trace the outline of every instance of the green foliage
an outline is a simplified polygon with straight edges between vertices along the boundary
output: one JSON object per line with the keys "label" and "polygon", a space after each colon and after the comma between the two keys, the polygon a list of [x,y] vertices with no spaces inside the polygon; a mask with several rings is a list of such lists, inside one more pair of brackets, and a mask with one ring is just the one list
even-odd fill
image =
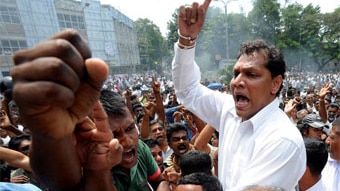
{"label": "green foliage", "polygon": [[[340,8],[335,9],[332,13],[321,14],[319,6],[308,5],[304,7],[296,2],[285,7],[280,7],[279,0],[253,0],[253,9],[247,14],[242,14],[230,13],[226,16],[223,9],[211,6],[208,11],[203,29],[198,38],[196,50],[196,59],[198,64],[200,64],[202,74],[209,72],[215,71],[217,77],[228,83],[232,77],[232,64],[226,70],[218,71],[218,67],[219,59],[226,59],[226,28],[228,25],[228,41],[229,49],[228,51],[230,60],[235,60],[241,43],[247,40],[262,38],[280,47],[283,51],[288,68],[309,69],[316,71],[323,69],[327,65],[336,65],[340,60]],[[177,9],[173,14],[171,19],[168,23],[167,43],[162,43],[167,51],[163,54],[163,60],[167,60],[171,60],[172,55],[173,45],[178,40],[177,27]],[[157,35],[153,34],[148,37],[158,39]],[[153,53],[148,56],[150,62]],[[147,49],[142,51],[150,50],[152,45]],[[158,42],[151,41],[155,44]],[[164,55],[168,55],[165,59]]]}
{"label": "green foliage", "polygon": [[135,23],[137,34],[138,44],[140,55],[141,64],[146,66],[150,70],[156,70],[160,72],[162,69],[163,59],[169,56],[169,50],[167,46],[167,41],[163,38],[158,26],[156,26],[153,22],[148,19],[143,19],[139,18]]}
{"label": "green foliage", "polygon": [[299,63],[299,69],[305,69],[307,63],[313,62],[317,66],[313,69],[317,71],[321,70],[328,64],[339,58],[340,50],[339,44],[340,36],[340,15],[339,8],[334,11],[333,13],[321,14],[319,6],[314,7],[310,4],[304,8],[298,4],[293,4],[282,10],[282,19],[283,23],[278,44],[284,51],[288,65],[293,66]]}
{"label": "green foliage", "polygon": [[277,43],[277,38],[279,34],[280,24],[280,4],[276,1],[278,0],[254,0],[253,3],[253,7],[252,11],[249,12],[248,17],[250,24],[252,32],[254,38],[259,38],[264,39],[272,43]]}

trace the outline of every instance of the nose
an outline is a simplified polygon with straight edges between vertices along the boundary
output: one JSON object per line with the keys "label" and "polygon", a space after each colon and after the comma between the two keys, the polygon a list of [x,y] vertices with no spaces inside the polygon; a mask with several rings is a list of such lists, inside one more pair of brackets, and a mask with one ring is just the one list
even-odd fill
{"label": "nose", "polygon": [[156,157],[156,161],[163,162],[163,160],[162,156],[158,155]]}
{"label": "nose", "polygon": [[124,149],[126,148],[130,148],[131,146],[132,144],[133,146],[133,141],[131,137],[123,131],[124,132],[120,132],[116,137]]}
{"label": "nose", "polygon": [[231,80],[231,85],[234,85],[236,87],[240,87],[244,86],[245,82],[244,84],[244,80],[242,74],[240,74],[238,75]]}

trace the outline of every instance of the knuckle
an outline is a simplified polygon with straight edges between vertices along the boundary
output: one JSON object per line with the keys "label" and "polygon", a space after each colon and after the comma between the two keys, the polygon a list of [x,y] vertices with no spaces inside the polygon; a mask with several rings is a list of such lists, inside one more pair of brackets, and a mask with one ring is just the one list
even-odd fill
{"label": "knuckle", "polygon": [[61,50],[66,50],[64,51],[72,49],[71,46],[71,45],[67,40],[63,39],[56,39],[55,41],[56,49]]}

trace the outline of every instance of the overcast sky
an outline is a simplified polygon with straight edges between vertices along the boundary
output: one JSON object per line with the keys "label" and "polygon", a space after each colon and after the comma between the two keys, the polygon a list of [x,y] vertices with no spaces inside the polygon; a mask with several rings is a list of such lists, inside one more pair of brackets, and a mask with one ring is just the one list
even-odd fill
{"label": "overcast sky", "polygon": [[[154,22],[160,29],[164,37],[167,30],[167,23],[171,18],[173,12],[180,6],[186,4],[191,4],[194,0],[99,0],[103,4],[109,4],[116,8],[129,17],[133,20],[140,18],[147,18]],[[314,6],[319,4],[322,12],[333,12],[336,7],[340,7],[340,0],[288,0],[290,3],[297,2],[305,6],[311,2]],[[242,7],[245,13],[252,9],[252,0],[231,0],[228,4],[228,13],[232,12],[239,13]],[[211,2],[210,6],[219,6],[222,8],[224,7],[222,2],[216,1]],[[197,2],[201,3],[205,0],[196,0]],[[280,1],[285,2],[284,0]]]}

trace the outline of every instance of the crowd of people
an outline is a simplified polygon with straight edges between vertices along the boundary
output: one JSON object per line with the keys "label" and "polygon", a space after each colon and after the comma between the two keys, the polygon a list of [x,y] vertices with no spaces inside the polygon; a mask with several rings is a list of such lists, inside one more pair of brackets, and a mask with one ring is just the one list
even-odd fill
{"label": "crowd of people", "polygon": [[131,191],[135,190],[224,191],[340,191],[340,73],[327,74],[323,73],[318,74],[287,72],[283,56],[279,49],[263,40],[255,40],[242,43],[230,83],[222,88],[209,88],[202,82],[199,68],[195,61],[196,38],[201,31],[210,0],[205,0],[203,4],[194,3],[190,6],[179,7],[178,26],[179,39],[175,46],[175,54],[172,65],[172,78],[167,78],[154,74],[144,77],[136,75],[132,78],[118,78],[108,77],[109,70],[105,62],[91,57],[91,52],[86,43],[76,31],[71,29],[63,31],[29,49],[18,51],[14,56],[15,65],[9,77],[2,78],[1,85],[2,102],[0,116],[1,145],[0,149],[1,169],[0,190],[106,190]]}

